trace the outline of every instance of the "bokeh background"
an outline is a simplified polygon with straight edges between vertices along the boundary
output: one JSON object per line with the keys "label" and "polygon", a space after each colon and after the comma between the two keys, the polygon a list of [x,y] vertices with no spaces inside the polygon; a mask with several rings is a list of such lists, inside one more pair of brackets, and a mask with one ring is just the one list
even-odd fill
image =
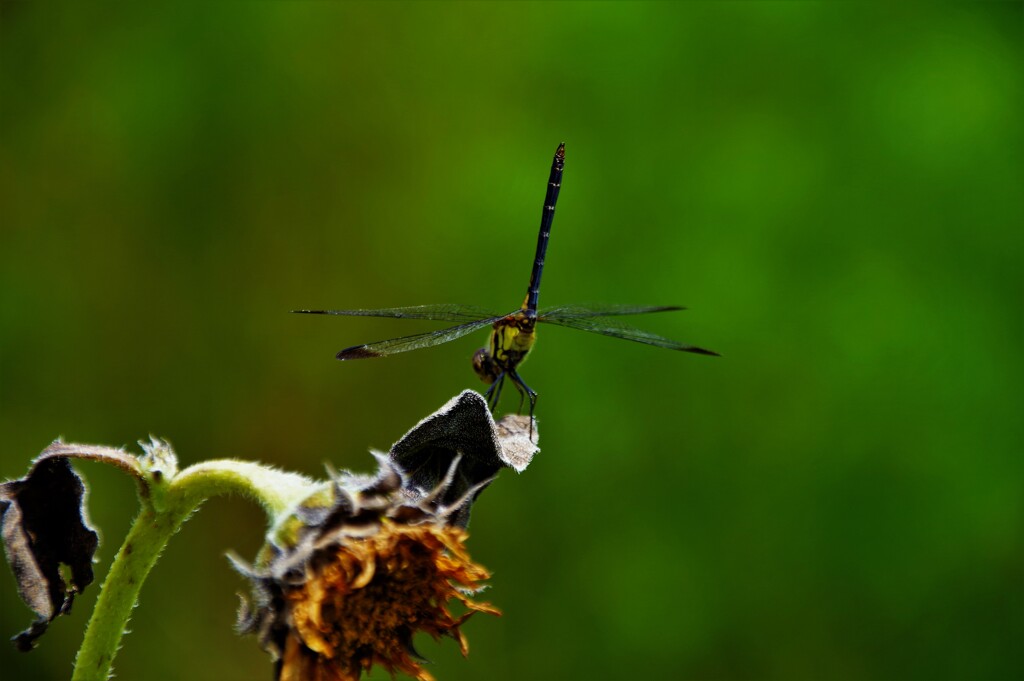
{"label": "bokeh background", "polygon": [[[121,445],[155,434],[170,439],[183,462],[237,455],[320,476],[324,464],[369,471],[368,447],[385,449],[415,422],[476,381],[468,360],[487,334],[387,360],[341,364],[332,355],[345,346],[436,328],[428,323],[293,316],[289,309],[461,302],[504,310],[518,305],[525,290],[551,154],[564,139],[568,158],[540,303],[603,302],[687,305],[687,312],[636,320],[647,329],[718,350],[722,360],[674,353],[559,328],[545,328],[523,375],[537,390],[542,452],[524,475],[505,472],[473,512],[471,549],[495,573],[489,597],[506,615],[470,621],[471,654],[463,660],[452,642],[419,642],[440,679],[1007,679],[1024,677],[1024,366],[1024,198],[1022,3],[754,3],[215,3],[205,4],[2,3],[0,13],[0,477],[16,477],[51,439]],[[231,629],[240,581],[222,557],[227,548],[253,556],[264,532],[261,512],[238,498],[210,501],[171,544],[145,588],[115,669],[121,679],[268,679],[269,659]],[[95,597],[94,586],[28,656],[0,646],[4,679],[66,678]],[[104,532],[97,577],[101,580],[137,506],[130,480],[85,464],[92,519]],[[12,636],[31,620],[6,569],[0,575],[0,632]]]}

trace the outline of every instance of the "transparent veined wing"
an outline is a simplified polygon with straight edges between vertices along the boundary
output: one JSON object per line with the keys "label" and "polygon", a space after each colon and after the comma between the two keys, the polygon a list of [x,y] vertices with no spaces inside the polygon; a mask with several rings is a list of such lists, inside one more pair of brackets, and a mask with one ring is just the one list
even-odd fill
{"label": "transparent veined wing", "polygon": [[539,321],[607,336],[637,342],[668,349],[707,355],[718,356],[716,352],[669,339],[624,323],[611,317],[619,315],[642,314],[648,312],[668,311],[682,309],[678,307],[639,307],[617,306],[587,307],[583,306],[566,306],[550,310],[539,316]]}
{"label": "transparent veined wing", "polygon": [[498,315],[472,321],[445,329],[406,336],[347,348],[337,353],[336,357],[340,360],[347,360],[386,356],[438,345],[460,338],[477,330],[484,328],[505,317],[505,315]]}
{"label": "transparent veined wing", "polygon": [[456,304],[432,304],[425,305],[375,309],[333,310],[294,310],[293,313],[344,316],[361,316],[406,319],[417,319],[439,321],[468,322],[496,317],[495,312],[471,306]]}
{"label": "transparent veined wing", "polygon": [[560,320],[587,317],[601,317],[631,315],[659,312],[685,310],[685,307],[677,306],[641,306],[629,305],[597,304],[595,305],[566,305],[549,308],[541,311],[537,317],[542,321],[556,323]]}

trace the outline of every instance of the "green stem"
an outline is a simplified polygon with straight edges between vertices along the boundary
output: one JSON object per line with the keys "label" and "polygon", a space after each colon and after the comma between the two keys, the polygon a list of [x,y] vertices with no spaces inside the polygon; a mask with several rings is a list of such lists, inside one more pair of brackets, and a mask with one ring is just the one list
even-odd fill
{"label": "green stem", "polygon": [[84,640],[76,659],[72,681],[104,681],[109,678],[113,659],[142,585],[167,542],[185,518],[175,518],[154,512],[151,508],[145,508],[136,519],[117,555],[104,582],[87,628]]}
{"label": "green stem", "polygon": [[105,681],[110,677],[113,661],[143,583],[169,540],[203,501],[216,495],[237,493],[257,501],[269,515],[272,525],[279,515],[310,494],[316,484],[301,476],[278,471],[253,463],[230,460],[215,460],[194,465],[183,471],[160,489],[160,483],[154,481],[150,501],[143,500],[143,509],[134,522],[105,579],[76,659],[72,681]]}

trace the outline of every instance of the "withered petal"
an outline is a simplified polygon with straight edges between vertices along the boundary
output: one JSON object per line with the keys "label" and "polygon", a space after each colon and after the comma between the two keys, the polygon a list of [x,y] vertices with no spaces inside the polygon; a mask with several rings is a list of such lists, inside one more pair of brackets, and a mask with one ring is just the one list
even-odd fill
{"label": "withered petal", "polygon": [[[484,397],[475,391],[465,390],[415,426],[392,447],[389,456],[407,476],[408,484],[418,489],[423,496],[435,496],[438,487],[447,482],[447,489],[435,498],[440,507],[450,508],[464,497],[468,491],[483,482],[491,480],[501,468],[510,467],[521,472],[539,449],[532,441],[521,442],[524,438],[517,421],[508,423],[503,419],[501,426],[496,425]],[[461,504],[458,512],[451,516],[452,524],[464,527],[468,524],[472,502],[475,494],[467,502]],[[455,457],[462,455],[453,476],[451,469]]]}
{"label": "withered petal", "polygon": [[[0,529],[8,562],[14,572],[20,597],[39,616],[29,629],[14,637],[15,646],[20,650],[30,650],[56,616],[69,612],[75,593],[81,592],[93,579],[92,561],[98,544],[98,535],[87,523],[83,506],[84,484],[64,456],[47,456],[39,458],[25,478],[0,484]],[[70,567],[70,583],[66,584],[60,570],[61,563]]]}
{"label": "withered petal", "polygon": [[371,451],[371,455],[378,461],[378,472],[373,484],[360,490],[361,495],[365,496],[380,495],[386,495],[402,488],[402,472],[387,455],[376,451]]}
{"label": "withered petal", "polygon": [[502,460],[509,467],[520,473],[524,471],[539,450],[535,441],[537,427],[535,423],[531,426],[531,421],[530,417],[518,414],[508,414],[495,424],[502,450]]}

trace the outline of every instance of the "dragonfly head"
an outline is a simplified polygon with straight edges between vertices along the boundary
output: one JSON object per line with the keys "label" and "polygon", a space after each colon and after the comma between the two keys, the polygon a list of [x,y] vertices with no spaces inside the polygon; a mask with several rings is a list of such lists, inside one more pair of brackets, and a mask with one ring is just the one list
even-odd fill
{"label": "dragonfly head", "polygon": [[487,348],[481,348],[475,352],[472,362],[474,370],[483,382],[487,384],[492,384],[497,378],[501,371],[495,362],[493,356]]}

